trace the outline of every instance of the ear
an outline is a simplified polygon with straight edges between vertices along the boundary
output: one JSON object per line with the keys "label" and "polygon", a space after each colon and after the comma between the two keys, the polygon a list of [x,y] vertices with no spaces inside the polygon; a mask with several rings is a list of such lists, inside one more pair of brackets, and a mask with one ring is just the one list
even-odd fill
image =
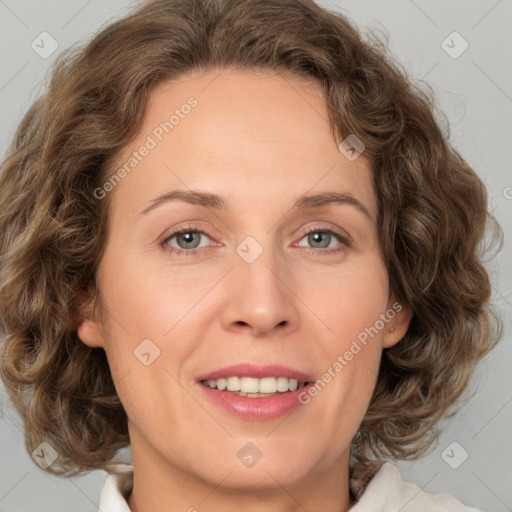
{"label": "ear", "polygon": [[409,305],[398,302],[391,296],[388,302],[387,311],[391,310],[396,312],[394,318],[389,321],[384,328],[382,343],[382,348],[390,348],[399,342],[405,334],[409,326],[413,313],[412,309]]}
{"label": "ear", "polygon": [[93,316],[93,305],[91,297],[84,292],[80,293],[80,299],[76,310],[77,312],[73,319],[75,329],[76,328],[78,337],[83,343],[92,348],[97,347],[104,347],[104,345],[101,322]]}

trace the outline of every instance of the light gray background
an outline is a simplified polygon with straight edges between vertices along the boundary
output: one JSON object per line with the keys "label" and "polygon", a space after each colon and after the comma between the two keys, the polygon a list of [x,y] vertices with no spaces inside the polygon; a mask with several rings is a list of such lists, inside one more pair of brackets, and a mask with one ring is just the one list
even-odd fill
{"label": "light gray background", "polygon": [[[512,72],[510,53],[512,46],[512,2],[508,0],[454,0],[450,2],[418,0],[323,0],[321,5],[342,10],[361,27],[373,27],[388,32],[390,49],[415,79],[428,81],[435,89],[440,106],[451,120],[451,142],[477,171],[487,185],[491,207],[505,231],[505,248],[488,266],[493,282],[493,298],[504,318],[504,336],[497,349],[480,364],[466,396],[474,395],[455,420],[443,422],[444,430],[439,443],[428,455],[418,461],[398,463],[403,479],[415,482],[428,493],[449,492],[468,505],[495,512],[512,511],[512,468],[510,443],[512,420],[512,379],[510,368],[511,355],[512,278],[509,266],[512,259],[511,231],[512,221],[512,174],[510,168],[512,148]],[[0,151],[3,155],[24,112],[42,91],[41,82],[57,54],[70,44],[88,39],[102,26],[125,13],[136,2],[124,0],[54,0],[50,1],[0,0],[0,35],[1,63],[0,86]],[[4,416],[0,418],[0,512],[56,511],[92,512],[98,509],[100,491],[107,473],[98,470],[80,478],[64,479],[48,475],[34,463],[24,446],[21,420],[0,386],[0,398]],[[49,32],[59,45],[56,52],[44,60],[31,47],[32,41],[43,31]],[[456,60],[446,53],[441,44],[452,31],[457,31],[470,45]],[[449,459],[457,461],[467,452],[468,457],[456,470],[449,466],[442,455],[453,441],[459,444],[448,448]]]}

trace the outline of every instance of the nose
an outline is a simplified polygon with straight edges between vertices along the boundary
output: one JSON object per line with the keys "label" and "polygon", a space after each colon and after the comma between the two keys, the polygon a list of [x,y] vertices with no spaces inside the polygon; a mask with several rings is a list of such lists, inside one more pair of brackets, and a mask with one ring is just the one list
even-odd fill
{"label": "nose", "polygon": [[281,336],[297,329],[299,318],[298,303],[299,299],[293,290],[294,286],[290,265],[284,261],[278,259],[271,249],[265,249],[251,264],[235,254],[234,268],[230,271],[224,284],[225,302],[222,312],[222,324],[224,329],[233,332],[246,330],[256,337],[268,336],[273,330]]}

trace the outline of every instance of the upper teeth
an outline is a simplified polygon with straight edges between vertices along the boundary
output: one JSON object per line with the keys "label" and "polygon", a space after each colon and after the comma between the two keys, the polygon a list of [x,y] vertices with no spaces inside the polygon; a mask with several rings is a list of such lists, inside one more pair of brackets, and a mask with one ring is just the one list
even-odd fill
{"label": "upper teeth", "polygon": [[211,388],[216,388],[219,390],[225,390],[237,392],[252,393],[269,393],[294,391],[300,387],[304,387],[305,383],[301,382],[299,387],[299,381],[295,379],[289,379],[285,377],[266,377],[261,379],[249,377],[241,377],[235,376],[233,377],[202,381]]}

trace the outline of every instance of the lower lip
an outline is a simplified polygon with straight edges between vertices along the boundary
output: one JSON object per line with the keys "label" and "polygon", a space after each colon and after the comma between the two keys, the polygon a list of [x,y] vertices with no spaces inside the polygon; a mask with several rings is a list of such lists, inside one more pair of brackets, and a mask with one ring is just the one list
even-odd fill
{"label": "lower lip", "polygon": [[252,420],[264,420],[276,418],[289,413],[301,405],[304,405],[298,400],[301,393],[307,392],[311,383],[295,391],[278,393],[275,395],[267,397],[250,397],[240,396],[234,393],[214,389],[199,383],[200,388],[206,395],[206,396],[223,409],[240,417]]}

